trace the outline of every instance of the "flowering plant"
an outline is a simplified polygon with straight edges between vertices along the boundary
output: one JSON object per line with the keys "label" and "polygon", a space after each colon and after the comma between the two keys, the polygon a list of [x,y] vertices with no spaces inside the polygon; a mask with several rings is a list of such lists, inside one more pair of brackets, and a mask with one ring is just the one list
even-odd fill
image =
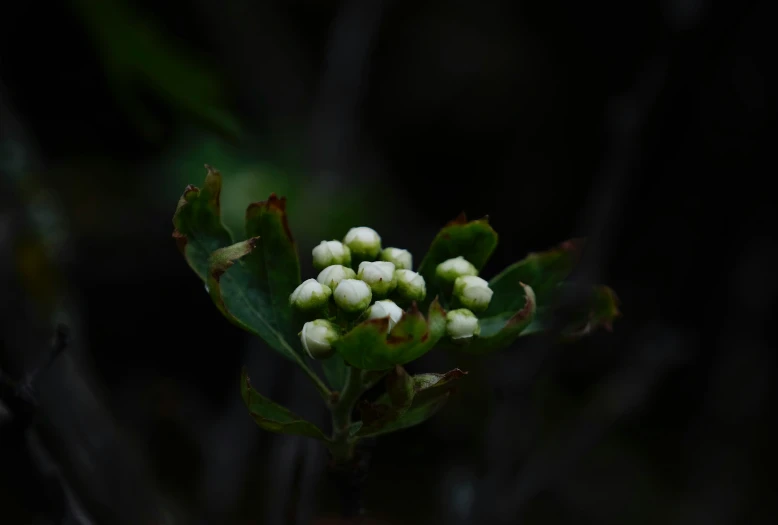
{"label": "flowering plant", "polygon": [[[268,431],[312,437],[325,443],[337,463],[351,461],[358,440],[397,431],[423,422],[441,408],[451,394],[451,387],[466,374],[458,369],[443,373],[408,374],[402,367],[436,348],[446,347],[473,354],[484,354],[506,348],[519,337],[547,329],[550,307],[575,265],[580,241],[567,241],[551,251],[530,254],[487,281],[478,275],[496,247],[499,238],[486,219],[469,221],[462,215],[442,228],[415,271],[412,254],[400,247],[384,247],[380,234],[368,227],[354,227],[340,240],[324,240],[310,253],[318,276],[302,281],[297,248],[287,221],[286,200],[273,195],[266,201],[251,204],[246,211],[245,240],[236,243],[220,219],[221,174],[208,166],[203,188],[186,187],[173,218],[177,243],[192,270],[206,283],[206,289],[222,314],[235,325],[263,339],[270,347],[298,365],[309,378],[332,413],[332,429],[329,433],[258,393],[243,370],[240,387],[248,411],[259,426]],[[562,332],[567,337],[579,337],[600,326],[608,327],[618,313],[616,295],[606,286],[596,286],[587,291],[586,305]],[[358,403],[363,394],[383,380],[387,391],[374,401]]]}

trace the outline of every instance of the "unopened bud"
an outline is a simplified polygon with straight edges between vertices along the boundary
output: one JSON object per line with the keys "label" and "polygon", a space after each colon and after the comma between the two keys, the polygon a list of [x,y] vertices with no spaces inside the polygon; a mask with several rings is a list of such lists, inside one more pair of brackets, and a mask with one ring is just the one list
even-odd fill
{"label": "unopened bud", "polygon": [[488,282],[481,278],[476,276],[463,276],[457,278],[454,284],[454,295],[464,307],[476,312],[481,312],[487,309],[494,291],[490,289]]}
{"label": "unopened bud", "polygon": [[474,265],[461,256],[455,258],[449,259],[439,264],[436,268],[436,276],[441,280],[452,283],[459,277],[464,276],[475,276],[478,272]]}
{"label": "unopened bud", "polygon": [[412,254],[406,250],[398,248],[388,247],[381,252],[381,260],[393,263],[397,269],[404,269],[408,270],[412,269]]}
{"label": "unopened bud", "polygon": [[318,282],[314,279],[308,279],[298,286],[290,296],[289,300],[291,305],[302,311],[310,311],[322,307],[326,305],[330,296],[332,295],[332,291],[329,287]]}
{"label": "unopened bud", "polygon": [[308,356],[314,359],[325,359],[332,356],[334,352],[332,345],[339,339],[340,335],[338,327],[324,318],[304,323],[303,330],[299,333],[302,345]]}
{"label": "unopened bud", "polygon": [[451,339],[457,341],[466,341],[480,333],[479,320],[473,312],[467,309],[462,308],[449,311],[446,315],[446,330]]}
{"label": "unopened bud", "polygon": [[363,261],[359,266],[357,277],[369,285],[373,293],[380,296],[385,296],[395,289],[397,283],[395,276],[395,268],[394,264],[390,262],[380,261],[373,262]]}
{"label": "unopened bud", "polygon": [[335,289],[340,282],[345,279],[356,279],[356,273],[352,269],[342,265],[332,265],[324,269],[318,274],[317,279],[318,282],[331,288],[331,289]]}
{"label": "unopened bud", "polygon": [[375,230],[367,227],[356,227],[349,230],[344,238],[343,242],[351,251],[353,255],[362,259],[375,259],[381,251],[381,238]]}
{"label": "unopened bud", "polygon": [[399,296],[410,301],[423,301],[426,296],[426,284],[424,278],[418,273],[411,270],[403,269],[395,270],[395,275],[397,282],[397,292]]}
{"label": "unopened bud", "polygon": [[336,286],[334,294],[334,300],[338,307],[347,312],[354,313],[363,311],[369,306],[372,299],[372,293],[370,288],[365,282],[355,279],[344,279]]}
{"label": "unopened bud", "polygon": [[351,266],[351,252],[348,246],[336,240],[331,241],[323,241],[312,250],[313,264],[314,268],[320,271],[331,265],[338,265]]}
{"label": "unopened bud", "polygon": [[389,329],[390,331],[401,319],[403,315],[403,310],[391,300],[381,300],[375,302],[368,311],[368,319],[375,319],[389,317]]}

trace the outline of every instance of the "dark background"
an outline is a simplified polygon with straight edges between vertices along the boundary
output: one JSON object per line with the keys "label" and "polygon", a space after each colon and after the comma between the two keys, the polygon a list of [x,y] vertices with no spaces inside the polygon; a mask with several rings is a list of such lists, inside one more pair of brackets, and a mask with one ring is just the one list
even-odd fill
{"label": "dark background", "polygon": [[286,195],[306,277],[311,275],[309,251],[321,239],[340,238],[351,225],[370,225],[391,245],[408,247],[419,261],[438,228],[464,210],[472,219],[488,214],[502,242],[483,274],[489,277],[518,258],[579,235],[591,239],[578,277],[611,285],[619,295],[623,314],[613,329],[565,346],[540,337],[524,338],[502,353],[474,361],[436,351],[409,367],[414,372],[465,368],[471,373],[443,411],[421,426],[378,439],[366,488],[367,513],[376,523],[529,524],[767,523],[775,512],[775,330],[771,320],[777,290],[778,246],[774,237],[776,86],[774,19],[768,1],[589,2],[322,0],[149,2],[77,0],[57,3],[7,2],[0,9],[0,370],[14,380],[42,366],[57,321],[69,325],[71,344],[33,383],[37,409],[12,394],[0,401],[0,523],[158,524],[323,523],[338,516],[336,493],[325,474],[326,451],[312,440],[264,433],[251,422],[239,397],[237,378],[244,363],[261,393],[326,426],[326,413],[302,373],[223,320],[174,246],[170,219],[185,184],[201,184],[206,162],[224,172],[224,219],[235,230],[246,205],[275,191]]}

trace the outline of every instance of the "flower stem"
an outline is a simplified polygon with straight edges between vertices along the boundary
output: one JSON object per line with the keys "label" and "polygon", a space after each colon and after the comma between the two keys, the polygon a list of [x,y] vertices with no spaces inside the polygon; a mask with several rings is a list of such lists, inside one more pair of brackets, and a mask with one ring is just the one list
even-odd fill
{"label": "flower stem", "polygon": [[347,462],[352,459],[355,440],[350,435],[351,418],[352,412],[357,401],[364,392],[364,387],[362,379],[362,371],[348,366],[345,384],[336,401],[331,404],[333,433],[330,447],[334,460],[339,463]]}

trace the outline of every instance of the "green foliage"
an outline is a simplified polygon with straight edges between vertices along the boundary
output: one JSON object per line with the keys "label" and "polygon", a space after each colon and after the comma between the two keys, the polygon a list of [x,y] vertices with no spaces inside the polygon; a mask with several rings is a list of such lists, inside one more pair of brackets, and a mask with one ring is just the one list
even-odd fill
{"label": "green foliage", "polygon": [[350,365],[365,370],[384,370],[396,365],[402,365],[417,359],[432,349],[445,333],[445,313],[436,300],[429,307],[428,315],[426,319],[414,304],[397,325],[389,332],[389,318],[382,318],[366,320],[356,326],[334,345],[335,349]]}
{"label": "green foliage", "polygon": [[[458,369],[444,374],[408,375],[402,366],[416,360],[437,346],[455,348],[470,354],[485,354],[507,348],[521,336],[546,329],[556,298],[572,284],[566,281],[576,264],[582,241],[570,240],[551,250],[532,254],[502,271],[489,282],[488,308],[480,315],[478,334],[463,340],[447,335],[446,309],[452,302],[450,285],[444,286],[434,278],[439,263],[462,256],[480,272],[497,246],[498,236],[485,219],[468,222],[463,215],[446,225],[434,239],[418,270],[427,283],[426,317],[415,302],[395,318],[366,318],[371,310],[356,314],[339,310],[333,300],[319,313],[338,325],[344,335],[330,344],[336,355],[319,362],[326,384],[312,369],[300,343],[301,312],[293,312],[288,298],[302,282],[297,248],[288,223],[285,199],[272,195],[266,201],[250,204],[245,215],[245,241],[235,242],[220,218],[221,174],[208,166],[204,188],[186,187],[173,219],[174,236],[189,265],[204,282],[217,307],[229,321],[262,339],[281,354],[296,363],[308,375],[333,413],[333,435],[329,439],[319,428],[264,397],[253,389],[244,370],[240,389],[250,413],[260,427],[275,432],[303,435],[326,441],[337,461],[350,460],[356,440],[400,430],[426,421],[446,403],[454,383],[466,374]],[[604,286],[595,286],[585,292],[585,300],[561,335],[569,340],[586,335],[602,325],[608,328],[619,314],[615,292]],[[352,422],[351,413],[360,396],[384,377],[387,391],[373,403],[363,401],[359,406],[361,421]],[[305,339],[321,347],[322,341]]]}
{"label": "green foliage", "polygon": [[251,385],[246,369],[244,368],[241,375],[241,395],[251,416],[260,427],[271,432],[301,435],[327,441],[328,439],[318,427],[302,419],[294,413],[259,394]]}
{"label": "green foliage", "polygon": [[486,263],[498,244],[498,236],[488,223],[487,218],[468,222],[464,213],[442,228],[435,238],[419,266],[418,272],[423,276],[427,284],[427,298],[435,298],[441,291],[440,285],[435,278],[435,272],[437,265],[449,259],[461,256],[470,262],[480,271]]}
{"label": "green foliage", "polygon": [[373,403],[364,402],[360,407],[360,411],[362,418],[361,425],[352,429],[353,434],[359,437],[371,437],[392,432],[420,424],[434,415],[447,401],[455,381],[467,374],[463,371],[456,369],[443,374],[426,373],[413,376],[413,388],[409,398],[398,405],[388,392]]}

